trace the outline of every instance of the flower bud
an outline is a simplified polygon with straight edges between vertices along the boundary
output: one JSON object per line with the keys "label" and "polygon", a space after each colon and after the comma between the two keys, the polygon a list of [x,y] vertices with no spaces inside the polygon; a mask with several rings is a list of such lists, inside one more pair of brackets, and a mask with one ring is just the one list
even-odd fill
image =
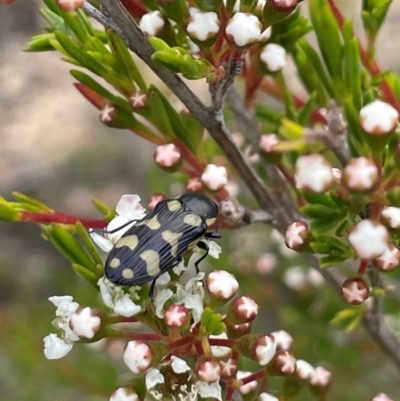
{"label": "flower bud", "polygon": [[296,162],[296,174],[295,176],[296,188],[306,190],[315,193],[323,193],[329,190],[333,182],[333,178],[332,167],[328,161],[323,156],[315,154],[309,154],[311,155],[300,156]]}
{"label": "flower bud", "polygon": [[160,201],[167,199],[168,198],[164,195],[160,193],[154,193],[150,198],[147,206],[149,211],[152,211]]}
{"label": "flower bud", "polygon": [[294,11],[298,4],[301,0],[268,0],[265,5],[263,9],[264,23],[268,25],[272,25],[284,19],[290,15]]}
{"label": "flower bud", "polygon": [[251,322],[257,316],[259,308],[258,304],[251,298],[247,296],[241,296],[243,297],[236,298],[229,306],[226,318],[226,321],[230,324],[241,324]]}
{"label": "flower bud", "polygon": [[342,291],[342,296],[344,300],[353,305],[358,305],[364,302],[369,296],[369,288],[367,283],[361,278],[350,278],[346,279],[342,286],[341,293]]}
{"label": "flower bud", "polygon": [[306,381],[310,381],[314,374],[315,369],[312,365],[307,362],[303,360],[297,360],[296,363],[296,369],[295,373],[297,377],[301,380]]}
{"label": "flower bud", "polygon": [[314,372],[310,380],[311,389],[313,393],[320,397],[324,396],[328,390],[331,383],[332,373],[326,369],[320,366],[315,368]]}
{"label": "flower bud", "polygon": [[228,40],[234,43],[239,47],[249,46],[257,42],[261,34],[262,25],[258,18],[252,14],[248,13],[237,12],[228,22],[226,28],[226,33]]}
{"label": "flower bud", "polygon": [[[252,380],[240,386],[239,389],[240,393],[246,395],[250,393],[257,388],[257,382],[256,380]],[[244,371],[238,371],[236,375],[237,379],[244,379],[252,374],[252,372]]]}
{"label": "flower bud", "polygon": [[400,263],[400,250],[393,244],[389,244],[387,248],[384,253],[373,261],[374,266],[380,270],[385,272],[389,272],[394,270]]}
{"label": "flower bud", "polygon": [[229,300],[235,296],[239,287],[238,283],[234,276],[230,273],[223,270],[215,270],[208,275],[206,282],[206,287],[212,297],[225,302]]}
{"label": "flower bud", "polygon": [[130,386],[122,386],[118,388],[112,393],[112,394],[109,400],[110,401],[140,401],[140,399],[134,388]]}
{"label": "flower bud", "polygon": [[238,370],[237,364],[237,360],[230,357],[226,357],[224,358],[219,360],[219,362],[221,369],[221,378],[224,379],[230,379],[235,378]]}
{"label": "flower bud", "polygon": [[348,238],[351,245],[361,259],[368,260],[374,259],[382,255],[388,246],[389,236],[386,228],[378,222],[372,220],[364,219],[359,222],[352,227]]}
{"label": "flower bud", "polygon": [[393,401],[392,399],[388,397],[385,393],[380,393],[373,397],[371,401]]}
{"label": "flower bud", "polygon": [[223,166],[217,166],[213,164],[208,164],[201,176],[201,179],[204,185],[209,189],[213,191],[218,191],[224,188],[228,181],[227,176],[227,169]]}
{"label": "flower bud", "polygon": [[220,365],[216,359],[212,357],[200,357],[196,363],[195,372],[199,380],[207,383],[211,383],[215,382],[220,379],[222,370]]}
{"label": "flower bud", "polygon": [[280,162],[282,158],[282,153],[275,150],[276,145],[278,145],[280,141],[276,134],[265,134],[260,137],[259,144],[259,148],[262,154],[267,161],[271,163],[276,164]]}
{"label": "flower bud", "polygon": [[400,208],[396,207],[385,207],[382,212],[381,215],[381,219],[384,224],[396,230],[400,230]]}
{"label": "flower bud", "polygon": [[257,361],[263,366],[267,365],[272,360],[276,353],[276,344],[273,336],[269,335],[265,335],[263,336],[259,336],[255,341],[252,348],[252,354],[253,358]]}
{"label": "flower bud", "polygon": [[287,229],[285,236],[285,243],[287,247],[294,250],[299,252],[304,251],[308,251],[310,242],[313,237],[309,231],[307,223],[303,221],[299,221],[291,224]]}
{"label": "flower bud", "polygon": [[150,367],[154,357],[154,354],[152,350],[146,343],[139,341],[132,340],[134,341],[129,341],[124,351],[123,356],[124,362],[133,373],[139,373],[144,372]]}
{"label": "flower bud", "polygon": [[84,3],[84,0],[56,0],[57,4],[61,10],[66,11],[73,11],[78,9],[82,7]]}
{"label": "flower bud", "polygon": [[204,42],[208,42],[213,41],[211,43],[207,43],[207,45],[212,45],[216,38],[218,34],[220,27],[220,22],[216,13],[214,12],[198,12],[190,17],[189,23],[186,29],[190,37],[193,41]]}
{"label": "flower bud", "polygon": [[154,158],[158,166],[163,169],[169,171],[176,171],[180,164],[182,160],[181,153],[177,146],[172,143],[168,144],[157,146],[156,150],[154,154]]}
{"label": "flower bud", "polygon": [[221,201],[219,205],[219,212],[222,219],[230,225],[234,226],[243,223],[243,219],[245,215],[246,211],[244,207],[239,204],[234,198],[230,198]]}
{"label": "flower bud", "polygon": [[272,72],[276,72],[281,70],[285,67],[287,63],[286,58],[286,50],[281,46],[277,44],[273,43],[269,43],[264,47],[260,53],[260,58],[263,63],[268,70]]}
{"label": "flower bud", "polygon": [[379,172],[377,167],[373,161],[367,158],[363,157],[359,157],[351,160],[344,169],[342,175],[342,182],[349,190],[353,191],[362,192],[366,192],[371,190],[375,188],[378,182]]}
{"label": "flower bud", "polygon": [[289,376],[293,374],[296,370],[296,360],[292,353],[286,350],[278,350],[275,355],[271,363],[268,367],[268,373],[273,376]]}
{"label": "flower bud", "polygon": [[132,94],[129,99],[130,103],[134,109],[140,109],[146,106],[146,105],[148,101],[148,94],[141,90],[138,90]]}
{"label": "flower bud", "polygon": [[273,336],[277,346],[278,351],[279,350],[288,350],[290,349],[293,342],[293,339],[291,335],[287,332],[283,330],[279,330],[271,333]]}
{"label": "flower bud", "polygon": [[143,33],[150,36],[155,36],[159,34],[162,30],[165,24],[165,22],[159,10],[156,11],[153,11],[142,16],[141,20],[139,22],[139,26]]}
{"label": "flower bud", "polygon": [[229,338],[239,338],[250,333],[251,333],[252,327],[252,322],[248,322],[250,323],[236,324],[231,324],[227,323],[226,325],[227,331]]}
{"label": "flower bud", "polygon": [[188,323],[189,316],[189,312],[187,308],[183,305],[170,305],[165,312],[163,319],[167,326],[171,328],[179,328],[183,326],[187,321]]}
{"label": "flower bud", "polygon": [[101,314],[98,310],[88,307],[81,308],[80,306],[73,314],[72,313],[69,324],[70,327],[78,337],[85,339],[91,339],[100,331],[102,327],[101,322],[102,324]]}
{"label": "flower bud", "polygon": [[362,108],[360,111],[359,118],[360,124],[364,131],[374,136],[383,136],[390,133],[394,131],[396,127],[398,122],[399,114],[395,108],[389,104],[384,102],[380,100],[376,100]]}
{"label": "flower bud", "polygon": [[203,187],[203,184],[200,178],[201,177],[192,177],[186,182],[185,187],[187,191],[192,192],[198,192],[202,191]]}

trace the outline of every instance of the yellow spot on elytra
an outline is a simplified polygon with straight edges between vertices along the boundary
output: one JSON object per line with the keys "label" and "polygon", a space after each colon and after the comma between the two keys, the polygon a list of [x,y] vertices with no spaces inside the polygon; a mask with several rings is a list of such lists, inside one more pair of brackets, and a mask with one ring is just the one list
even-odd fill
{"label": "yellow spot on elytra", "polygon": [[175,233],[168,230],[165,230],[161,235],[164,240],[170,244],[171,248],[171,255],[175,257],[177,253],[179,240],[183,234],[184,233]]}
{"label": "yellow spot on elytra", "polygon": [[201,225],[202,223],[202,219],[198,216],[194,214],[189,214],[184,217],[184,222],[189,225],[191,226],[195,226],[196,227]]}
{"label": "yellow spot on elytra", "polygon": [[121,273],[123,277],[123,278],[128,279],[132,279],[134,277],[134,273],[133,270],[129,269],[130,268],[126,268],[124,269],[123,269],[122,273]]}
{"label": "yellow spot on elytra", "polygon": [[142,260],[144,260],[147,266],[146,267],[147,274],[152,277],[158,276],[161,272],[160,267],[160,262],[159,253],[153,250],[147,250],[145,251],[144,251],[139,255]]}
{"label": "yellow spot on elytra", "polygon": [[138,237],[135,235],[126,235],[128,236],[121,237],[117,242],[115,245],[115,248],[120,248],[126,246],[131,250],[134,250],[138,244]]}
{"label": "yellow spot on elytra", "polygon": [[215,217],[211,218],[210,218],[206,220],[207,227],[208,226],[210,226],[215,223],[216,219]]}
{"label": "yellow spot on elytra", "polygon": [[157,215],[156,215],[150,219],[146,220],[143,221],[143,225],[146,225],[149,229],[154,230],[160,229],[161,225],[158,220]]}
{"label": "yellow spot on elytra", "polygon": [[109,267],[113,268],[117,268],[119,267],[121,262],[120,261],[118,258],[114,258],[110,261],[109,266]]}
{"label": "yellow spot on elytra", "polygon": [[180,209],[181,208],[181,204],[180,202],[176,200],[172,200],[167,203],[167,206],[170,211],[173,212]]}

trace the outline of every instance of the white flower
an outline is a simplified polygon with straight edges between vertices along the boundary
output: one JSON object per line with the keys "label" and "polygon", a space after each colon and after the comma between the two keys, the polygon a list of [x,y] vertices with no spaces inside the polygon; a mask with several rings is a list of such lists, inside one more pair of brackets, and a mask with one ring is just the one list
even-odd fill
{"label": "white flower", "polygon": [[286,58],[286,50],[282,46],[272,43],[268,43],[263,49],[260,54],[260,58],[261,60],[269,71],[274,72],[278,71],[285,67],[287,63]]}
{"label": "white flower", "polygon": [[310,380],[312,376],[313,377],[315,370],[313,366],[307,362],[303,360],[297,360],[296,363],[296,374],[300,379],[305,380]]}
{"label": "white flower", "polygon": [[226,300],[232,298],[236,293],[238,289],[239,284],[235,278],[232,274],[223,270],[215,270],[209,274],[206,283],[207,288],[212,295],[217,298]]}
{"label": "white flower", "polygon": [[333,181],[332,167],[329,163],[323,156],[316,154],[309,154],[311,155],[300,156],[296,162],[296,172],[295,179],[297,189],[306,189],[315,193],[323,193],[329,189]]}
{"label": "white flower", "polygon": [[[133,340],[128,342],[123,354],[123,359],[125,363],[128,367],[133,373],[140,373],[146,371],[150,366],[154,356],[152,351],[150,347],[146,344],[142,342]],[[147,384],[147,378],[146,381]]]}
{"label": "white flower", "polygon": [[263,31],[258,40],[260,42],[264,42],[268,40],[271,36],[272,32],[272,27],[269,27]]}
{"label": "white flower", "polygon": [[72,315],[70,321],[70,326],[76,335],[77,334],[81,338],[85,338],[90,339],[94,337],[98,333],[101,328],[101,319],[98,312],[89,307],[84,307],[86,308],[79,309],[74,313]]}
{"label": "white flower", "polygon": [[126,387],[122,386],[115,390],[111,396],[109,401],[139,401],[139,396],[132,390],[128,387]]}
{"label": "white flower", "polygon": [[261,30],[262,26],[260,22],[257,17],[249,13],[237,12],[228,22],[226,29],[226,33],[229,39],[233,41],[237,46],[243,46],[250,45],[258,41],[261,34]]}
{"label": "white flower", "polygon": [[382,216],[385,221],[387,221],[387,224],[392,228],[397,230],[400,229],[400,208],[396,207],[385,207],[382,212]]}
{"label": "white flower", "polygon": [[214,241],[207,239],[203,238],[202,237],[201,242],[204,242],[208,247],[208,255],[216,259],[219,259],[219,254],[220,254],[222,250],[221,246]]}
{"label": "white flower", "polygon": [[203,398],[210,398],[214,399],[214,398],[219,400],[222,401],[221,391],[221,387],[217,381],[213,383],[206,383],[202,381],[196,381],[196,386],[198,390],[199,395]]}
{"label": "white flower", "polygon": [[387,134],[393,131],[396,127],[399,118],[399,114],[395,108],[389,104],[379,100],[375,100],[362,108],[360,111],[359,117],[360,123],[362,127],[367,133],[378,136]]}
{"label": "white flower", "polygon": [[[107,231],[109,232],[117,230],[115,233],[107,234],[103,236],[93,231],[90,234],[94,242],[105,252],[110,252],[114,245],[128,229],[138,221],[145,217],[146,211],[140,203],[141,198],[137,195],[131,195],[127,194],[122,196],[117,204],[116,209],[118,216],[111,220],[107,227]],[[130,222],[133,224],[126,224]],[[118,230],[119,227],[123,227],[122,228]]]}
{"label": "white flower", "polygon": [[161,11],[153,11],[142,16],[142,17],[139,23],[139,26],[143,33],[144,33],[150,36],[154,36],[156,35],[161,31],[164,26],[165,22],[160,12]]}
{"label": "white flower", "polygon": [[165,381],[164,377],[158,369],[152,368],[147,371],[145,379],[146,383],[146,389],[150,389],[154,388],[157,384],[163,384]]}
{"label": "white flower", "polygon": [[79,337],[74,333],[69,324],[72,314],[79,308],[79,304],[73,301],[73,296],[54,296],[49,298],[49,301],[53,303],[57,307],[56,314],[57,318],[53,321],[53,325],[58,329],[63,332],[62,338],[63,337],[67,343],[78,341]]}
{"label": "white flower", "polygon": [[113,310],[115,314],[127,317],[131,317],[135,315],[141,311],[141,306],[134,303],[132,298],[138,298],[135,291],[137,287],[130,287],[130,294],[125,293],[122,287],[113,285],[111,282],[104,277],[99,279],[98,283],[103,301],[106,305]]}
{"label": "white flower", "polygon": [[213,37],[217,35],[219,31],[220,22],[218,18],[216,13],[212,12],[197,12],[191,16],[189,24],[187,26],[187,31],[192,39],[196,39],[200,41],[204,41]]}
{"label": "white flower", "polygon": [[172,357],[171,355],[171,365],[172,369],[175,373],[180,374],[181,374],[191,370],[188,364],[184,360],[173,355]]}
{"label": "white flower", "polygon": [[156,309],[156,316],[162,319],[164,316],[165,311],[164,310],[164,306],[167,301],[172,298],[173,294],[172,290],[168,288],[158,291],[154,301],[154,305]]}
{"label": "white flower", "polygon": [[58,359],[63,357],[69,353],[73,347],[73,344],[68,344],[63,340],[56,335],[57,334],[52,333],[44,338],[44,354],[47,359]]}
{"label": "white flower", "polygon": [[[211,346],[211,351],[212,355],[218,358],[220,358],[229,355],[231,352],[231,348],[223,346]],[[211,339],[215,338],[216,339],[226,339],[228,338],[227,333],[224,332],[219,335],[210,335],[209,338]]]}
{"label": "white flower", "polygon": [[381,224],[367,219],[362,220],[352,227],[348,238],[350,243],[357,253],[360,258],[363,259],[368,260],[376,258],[382,255],[386,250],[388,245],[389,235],[387,229]]}

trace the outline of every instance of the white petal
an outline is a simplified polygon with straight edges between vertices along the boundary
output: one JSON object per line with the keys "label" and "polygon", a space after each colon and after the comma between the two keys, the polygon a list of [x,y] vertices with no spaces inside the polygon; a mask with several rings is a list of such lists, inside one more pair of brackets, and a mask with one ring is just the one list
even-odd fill
{"label": "white petal", "polygon": [[47,359],[59,359],[63,357],[68,354],[71,350],[73,346],[72,344],[67,344],[66,342],[53,333],[44,338],[44,354]]}
{"label": "white petal", "polygon": [[158,277],[156,281],[156,286],[165,285],[169,283],[171,279],[171,278],[168,272],[165,272],[165,273]]}
{"label": "white petal", "polygon": [[108,308],[113,308],[114,306],[113,296],[113,292],[112,290],[114,286],[104,277],[103,277],[99,279],[97,283],[100,289],[100,291],[103,301]]}
{"label": "white petal", "polygon": [[163,384],[165,381],[164,377],[160,372],[158,369],[152,368],[151,367],[146,374],[146,378],[145,379],[146,383],[146,387],[148,390],[153,388],[158,384]]}
{"label": "white petal", "polygon": [[137,314],[141,311],[141,307],[140,305],[136,305],[130,298],[129,294],[125,294],[123,297],[115,301],[114,305],[113,310],[115,314],[127,317],[131,317]]}
{"label": "white petal", "polygon": [[146,213],[145,209],[140,205],[141,198],[137,195],[131,195],[127,194],[122,196],[116,206],[116,211],[120,217],[121,215],[128,220],[136,220],[140,219],[144,217]]}
{"label": "white petal", "polygon": [[105,252],[110,252],[114,245],[113,244],[110,240],[99,234],[94,231],[90,232],[90,234],[92,239],[100,249],[101,249]]}
{"label": "white petal", "polygon": [[196,384],[196,385],[198,389],[200,396],[204,398],[215,398],[221,401],[222,401],[221,391],[221,387],[217,381],[211,384],[200,381],[199,380]]}
{"label": "white petal", "polygon": [[172,290],[170,289],[164,289],[160,291],[159,291],[156,296],[154,302],[155,308],[156,306],[156,316],[162,319],[164,316],[164,305],[168,300],[172,298],[173,294]]}
{"label": "white petal", "polygon": [[222,250],[221,246],[214,241],[209,240],[205,239],[202,239],[201,241],[206,243],[209,248],[209,252],[208,255],[216,259],[219,259],[219,254],[220,254]]}
{"label": "white petal", "polygon": [[190,369],[190,368],[186,361],[182,359],[175,356],[171,356],[171,362],[172,360],[171,366],[173,371],[178,374],[184,373],[191,370]]}

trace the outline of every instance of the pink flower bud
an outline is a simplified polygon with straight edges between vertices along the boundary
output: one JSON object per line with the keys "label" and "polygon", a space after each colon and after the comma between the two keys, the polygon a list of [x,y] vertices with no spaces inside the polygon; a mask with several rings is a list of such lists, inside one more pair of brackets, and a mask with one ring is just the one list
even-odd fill
{"label": "pink flower bud", "polygon": [[373,263],[375,267],[382,271],[389,272],[394,270],[400,263],[400,250],[392,244],[389,244],[384,253],[379,257],[375,259]]}
{"label": "pink flower bud", "polygon": [[385,135],[394,131],[396,127],[398,122],[399,114],[395,108],[389,104],[379,100],[375,100],[362,108],[360,111],[359,118],[360,124],[364,131],[372,135],[377,136],[381,136]]}
{"label": "pink flower bud", "polygon": [[400,208],[396,207],[385,207],[382,212],[381,215],[382,222],[392,228],[396,230],[400,230]]}
{"label": "pink flower bud", "polygon": [[133,373],[138,373],[145,372],[150,366],[154,356],[153,352],[149,346],[143,342],[133,340],[135,341],[129,341],[124,351],[123,356],[124,362]]}
{"label": "pink flower bud", "polygon": [[310,384],[315,387],[326,388],[330,385],[332,376],[332,373],[326,369],[320,366],[315,368],[311,378],[310,380]]}
{"label": "pink flower bud", "polygon": [[278,351],[279,350],[288,350],[290,349],[293,342],[293,339],[291,335],[287,332],[283,330],[279,330],[279,331],[272,332],[271,335],[273,336],[277,346]]}
{"label": "pink flower bud", "polygon": [[303,360],[297,360],[296,363],[296,376],[301,380],[306,381],[310,381],[311,379],[314,375],[315,370],[313,366],[307,362]]}
{"label": "pink flower bud", "polygon": [[258,361],[261,365],[265,366],[272,360],[276,353],[276,343],[273,337],[269,335],[265,335],[257,338],[254,344],[253,353],[253,358]]}
{"label": "pink flower bud", "polygon": [[256,262],[256,270],[261,274],[268,274],[272,272],[275,269],[277,265],[277,260],[273,253],[266,253],[259,256]]}
{"label": "pink flower bud", "polygon": [[57,3],[61,10],[66,11],[71,11],[76,10],[82,7],[84,3],[84,0],[56,0]]}
{"label": "pink flower bud", "polygon": [[148,96],[144,91],[140,90],[138,90],[131,95],[129,99],[131,104],[133,108],[138,109],[145,107],[148,101]]}
{"label": "pink flower bud", "polygon": [[[248,394],[257,388],[257,382],[255,379],[244,384],[239,387],[239,390],[241,394]],[[244,379],[252,374],[252,372],[244,371],[238,371],[236,377],[237,375],[237,379]]]}
{"label": "pink flower bud", "polygon": [[139,22],[139,26],[143,33],[149,36],[155,36],[161,32],[165,24],[165,22],[160,11],[156,10],[158,11],[153,11],[146,14],[142,16],[141,20]]}
{"label": "pink flower bud", "polygon": [[226,357],[224,358],[219,360],[219,362],[221,369],[221,378],[226,379],[230,379],[236,376],[238,368],[237,365],[237,361],[234,359],[230,357]]}
{"label": "pink flower bud", "polygon": [[232,274],[227,272],[223,270],[215,270],[208,275],[206,282],[206,286],[211,295],[216,298],[224,300],[228,300],[235,296],[239,286],[238,282]]}
{"label": "pink flower bud", "polygon": [[200,380],[207,383],[211,383],[215,382],[220,379],[221,375],[221,366],[215,358],[209,357],[199,359],[196,365],[195,371],[198,378]]}
{"label": "pink flower bud", "polygon": [[154,154],[154,158],[156,162],[159,167],[168,169],[177,166],[181,161],[181,155],[180,151],[176,145],[171,143],[168,144],[157,146],[156,150]]}
{"label": "pink flower bud", "polygon": [[380,393],[373,397],[371,401],[393,401],[392,399],[388,397],[385,393]]}
{"label": "pink flower bud", "polygon": [[277,44],[273,43],[269,43],[264,47],[260,53],[260,58],[263,63],[268,70],[272,72],[280,71],[287,65],[286,56],[286,50],[281,46]]}
{"label": "pink flower bud", "polygon": [[201,41],[206,41],[217,36],[220,28],[220,22],[218,18],[216,13],[212,12],[198,12],[192,15],[187,26],[187,31],[191,39]]}
{"label": "pink flower bud", "polygon": [[167,199],[168,198],[164,195],[160,193],[154,193],[150,198],[148,202],[148,207],[149,211],[153,210],[160,201]]}
{"label": "pink flower bud", "polygon": [[187,191],[192,192],[198,192],[202,191],[203,187],[203,184],[200,178],[201,177],[191,177],[186,183],[185,187]]}
{"label": "pink flower bud", "polygon": [[342,179],[343,184],[350,190],[362,192],[367,191],[373,189],[377,185],[379,173],[378,169],[373,160],[364,157],[360,157],[351,160],[343,170]]}
{"label": "pink flower bud", "polygon": [[78,337],[82,338],[91,339],[100,331],[101,327],[101,316],[100,312],[95,309],[88,307],[78,308],[78,310],[72,314],[69,324],[70,327]]}
{"label": "pink flower bud", "polygon": [[140,399],[133,387],[129,386],[122,386],[118,388],[117,388],[112,394],[109,401],[140,401]]}
{"label": "pink flower bud", "polygon": [[248,46],[253,44],[257,42],[261,34],[262,25],[258,18],[252,14],[248,13],[237,12],[228,22],[226,28],[226,33],[228,40],[233,41],[238,47]]}
{"label": "pink flower bud", "polygon": [[364,302],[369,296],[369,288],[367,284],[364,279],[358,278],[350,278],[345,280],[345,281],[342,285],[342,297],[349,303],[353,305],[358,305]]}
{"label": "pink flower bud", "polygon": [[108,104],[101,109],[100,116],[100,121],[105,124],[108,125],[109,125],[112,123],[116,116],[116,108]]}
{"label": "pink flower bud", "polygon": [[291,352],[284,350],[278,350],[275,355],[273,359],[272,364],[269,370],[270,374],[274,375],[283,376],[289,376],[293,374],[296,370],[296,360]]}
{"label": "pink flower bud", "polygon": [[287,229],[285,237],[285,243],[288,248],[295,250],[300,250],[305,247],[303,246],[308,244],[310,240],[310,234],[307,223],[303,221],[299,221],[291,224]]}
{"label": "pink flower bud", "polygon": [[187,322],[189,317],[189,313],[186,307],[182,305],[170,305],[167,309],[164,315],[164,320],[167,326],[171,328],[177,328],[182,326]]}
{"label": "pink flower bud", "polygon": [[255,301],[251,298],[247,296],[244,296],[237,298],[233,301],[229,307],[227,317],[227,322],[232,323],[239,324],[251,322],[257,316],[259,307]]}

